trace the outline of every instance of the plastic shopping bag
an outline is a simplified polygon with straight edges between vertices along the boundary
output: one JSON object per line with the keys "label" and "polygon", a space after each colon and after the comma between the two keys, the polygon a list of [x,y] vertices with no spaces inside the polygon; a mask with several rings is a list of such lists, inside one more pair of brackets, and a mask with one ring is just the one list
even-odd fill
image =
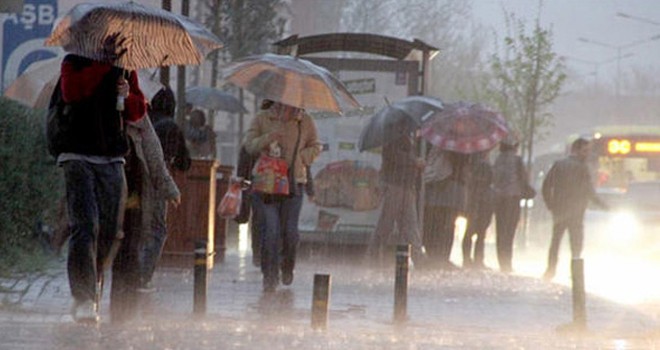
{"label": "plastic shopping bag", "polygon": [[218,213],[222,218],[231,219],[236,217],[240,212],[242,197],[242,190],[240,181],[231,181],[228,189],[222,199],[218,208]]}

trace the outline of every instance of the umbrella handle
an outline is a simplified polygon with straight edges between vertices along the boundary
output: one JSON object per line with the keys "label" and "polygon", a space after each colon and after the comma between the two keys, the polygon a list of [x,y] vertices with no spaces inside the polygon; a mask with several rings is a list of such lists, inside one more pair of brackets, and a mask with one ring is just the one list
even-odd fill
{"label": "umbrella handle", "polygon": [[[118,94],[117,96],[116,109],[118,111],[124,111],[125,107],[125,97],[121,95]],[[126,75],[127,72],[124,68],[123,70],[122,68],[120,77],[124,79],[127,79]]]}

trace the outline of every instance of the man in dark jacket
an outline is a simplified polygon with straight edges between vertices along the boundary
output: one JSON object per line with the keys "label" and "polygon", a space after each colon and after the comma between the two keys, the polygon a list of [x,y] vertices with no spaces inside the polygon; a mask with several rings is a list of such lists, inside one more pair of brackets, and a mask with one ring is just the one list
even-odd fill
{"label": "man in dark jacket", "polygon": [[68,219],[71,234],[67,266],[70,287],[74,302],[71,315],[77,322],[98,322],[98,300],[102,284],[103,264],[110,256],[110,248],[114,240],[120,238],[121,218],[123,207],[121,199],[125,190],[124,157],[128,149],[128,143],[124,127],[125,121],[138,120],[144,116],[146,109],[143,95],[139,88],[137,74],[111,65],[122,53],[116,51],[115,36],[111,36],[105,41],[106,59],[97,61],[70,54],[63,59],[61,70],[61,81],[56,91],[60,91],[66,112],[62,115],[60,128],[62,132],[48,142],[56,146],[51,150],[64,171]]}
{"label": "man in dark jacket", "polygon": [[551,212],[553,217],[553,226],[552,239],[548,255],[548,265],[543,278],[548,281],[555,277],[559,247],[564,233],[568,228],[572,258],[580,258],[582,252],[584,235],[583,228],[583,222],[585,211],[590,200],[604,208],[608,206],[596,196],[594,188],[586,161],[590,153],[591,146],[588,140],[580,138],[572,143],[570,156],[554,163],[547,175],[542,186],[542,193],[544,201]]}

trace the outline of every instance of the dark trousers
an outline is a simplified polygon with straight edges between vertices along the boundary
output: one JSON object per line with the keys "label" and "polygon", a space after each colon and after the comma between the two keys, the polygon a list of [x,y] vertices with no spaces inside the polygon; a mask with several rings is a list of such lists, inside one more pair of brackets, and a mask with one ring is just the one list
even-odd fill
{"label": "dark trousers", "polygon": [[72,295],[77,302],[81,302],[89,300],[96,301],[99,293],[97,287],[102,280],[103,264],[107,257],[112,243],[121,225],[119,215],[122,195],[125,185],[124,171],[122,163],[96,164],[76,160],[63,162],[62,166],[64,171],[67,201],[67,212],[69,219],[69,227],[71,234],[67,266],[69,282]]}
{"label": "dark trousers", "polygon": [[559,247],[564,233],[568,228],[571,253],[573,259],[580,258],[582,252],[584,236],[583,223],[583,215],[578,214],[573,216],[554,221],[553,226],[552,239],[548,254],[548,264],[546,272],[550,275],[554,275],[557,266]]}
{"label": "dark trousers", "polygon": [[496,202],[497,204],[495,209],[496,221],[496,246],[498,262],[501,271],[506,272],[512,271],[512,260],[514,240],[516,230],[520,217],[520,200],[518,197],[504,196],[499,196]]}
{"label": "dark trousers", "polygon": [[[256,225],[260,236],[261,244],[261,269],[265,284],[278,285],[279,269],[286,271],[293,271],[295,265],[296,251],[299,240],[298,223],[303,200],[302,191],[297,191],[297,194],[290,197],[275,199],[269,198],[270,196],[257,193],[253,193],[253,206],[257,219]],[[280,244],[282,248],[280,255]]]}
{"label": "dark trousers", "polygon": [[[486,233],[485,229],[475,231],[468,222],[465,235],[463,239],[462,244],[463,265],[466,266],[474,265],[479,266],[484,266],[484,250]],[[473,246],[472,239],[476,235],[476,240],[474,244],[474,252],[472,252]]]}
{"label": "dark trousers", "polygon": [[[167,236],[167,227],[166,223],[167,213],[167,202],[158,198],[153,204],[153,218],[151,224],[151,229],[148,233],[141,248],[139,257],[140,261],[141,279],[140,284],[145,285],[151,281],[156,268],[161,257]],[[142,225],[139,222],[137,224]]]}
{"label": "dark trousers", "polygon": [[141,278],[139,256],[139,244],[142,227],[142,211],[139,209],[127,209],[125,213],[123,229],[124,229],[124,237],[121,241],[119,249],[112,265],[112,282],[110,296],[110,310],[112,322],[120,322],[132,319],[136,314],[138,306],[138,298],[137,289],[140,285]]}
{"label": "dark trousers", "polygon": [[424,212],[424,233],[423,240],[427,253],[429,261],[434,264],[447,265],[450,261],[450,256],[454,239],[455,221],[458,215],[458,210],[449,207],[439,206],[426,206]]}

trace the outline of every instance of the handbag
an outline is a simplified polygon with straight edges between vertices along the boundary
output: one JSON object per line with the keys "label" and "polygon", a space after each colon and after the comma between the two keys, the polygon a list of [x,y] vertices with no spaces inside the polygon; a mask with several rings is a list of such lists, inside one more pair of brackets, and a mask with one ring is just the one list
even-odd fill
{"label": "handbag", "polygon": [[234,181],[230,180],[230,184],[225,194],[222,199],[218,208],[218,214],[222,217],[228,219],[234,218],[239,215],[241,207],[242,199],[242,190],[240,181]]}
{"label": "handbag", "polygon": [[265,154],[261,154],[258,159],[255,165],[252,176],[252,189],[257,192],[267,194],[284,195],[288,195],[290,186],[288,175],[288,165],[285,159],[272,157]]}

